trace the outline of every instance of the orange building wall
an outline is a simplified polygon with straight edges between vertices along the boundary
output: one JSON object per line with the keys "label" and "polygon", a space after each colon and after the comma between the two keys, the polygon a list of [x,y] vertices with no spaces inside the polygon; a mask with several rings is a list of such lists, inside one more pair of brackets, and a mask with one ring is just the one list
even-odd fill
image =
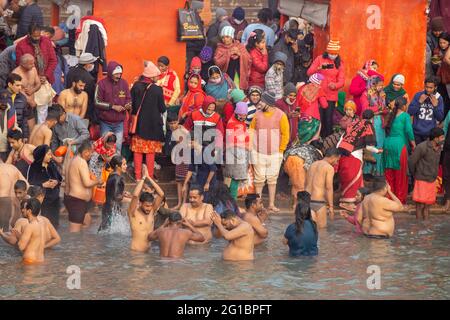
{"label": "orange building wall", "polygon": [[94,15],[101,17],[106,21],[108,36],[107,61],[115,60],[124,66],[124,78],[130,83],[143,72],[143,60],[152,60],[155,64],[158,57],[164,55],[170,59],[170,65],[177,73],[179,77],[183,77],[185,68],[186,46],[185,42],[177,42],[177,9],[184,6],[185,0],[129,0],[125,2],[121,0],[94,0]]}
{"label": "orange building wall", "polygon": [[[357,70],[361,68],[366,60],[374,59],[378,62],[380,67],[379,71],[385,76],[385,84],[389,82],[392,75],[396,73],[403,73],[406,78],[405,88],[411,97],[414,93],[423,88],[425,69],[426,20],[426,0],[332,0],[331,5],[329,30],[322,31],[316,28],[316,54],[321,54],[325,48],[330,36],[341,41],[341,55],[345,65],[346,77],[346,85],[344,89],[347,90],[349,85]],[[378,5],[381,10],[381,29],[368,30],[367,21],[370,15],[366,11],[369,5]]]}

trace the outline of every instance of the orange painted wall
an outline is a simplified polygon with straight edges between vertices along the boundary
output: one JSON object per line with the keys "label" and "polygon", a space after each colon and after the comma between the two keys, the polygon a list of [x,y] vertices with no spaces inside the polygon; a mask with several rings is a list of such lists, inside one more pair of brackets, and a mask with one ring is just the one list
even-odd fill
{"label": "orange painted wall", "polygon": [[[331,0],[330,22],[329,31],[316,30],[317,48],[315,54],[321,54],[331,36],[340,40],[341,44],[341,55],[345,65],[346,77],[346,91],[357,70],[361,68],[366,60],[374,59],[378,62],[380,67],[379,71],[386,77],[386,85],[394,73],[403,73],[406,78],[405,88],[411,97],[415,92],[422,89],[425,71],[426,16],[425,12],[427,0]],[[368,5],[378,5],[381,10],[381,29],[369,30],[367,26],[367,20],[371,14],[366,13]]]}
{"label": "orange painted wall", "polygon": [[155,64],[158,57],[164,55],[170,59],[171,66],[182,79],[185,68],[186,46],[185,42],[177,42],[177,9],[184,6],[185,0],[130,0],[126,1],[118,0],[94,0],[94,15],[101,17],[105,20],[108,32],[107,61],[115,60],[124,65],[124,78],[130,83],[143,72],[143,60],[152,60]]}

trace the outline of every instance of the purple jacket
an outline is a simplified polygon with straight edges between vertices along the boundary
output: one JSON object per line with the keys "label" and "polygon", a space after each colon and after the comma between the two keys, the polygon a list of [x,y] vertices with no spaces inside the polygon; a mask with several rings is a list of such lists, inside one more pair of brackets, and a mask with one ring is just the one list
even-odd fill
{"label": "purple jacket", "polygon": [[120,112],[111,109],[112,105],[117,105],[124,106],[129,103],[131,103],[131,98],[129,86],[126,80],[121,79],[116,84],[112,79],[112,73],[117,66],[123,67],[118,63],[112,60],[108,65],[107,70],[108,76],[98,82],[95,94],[95,103],[99,120],[104,122],[113,124],[123,122],[126,117],[126,111]]}

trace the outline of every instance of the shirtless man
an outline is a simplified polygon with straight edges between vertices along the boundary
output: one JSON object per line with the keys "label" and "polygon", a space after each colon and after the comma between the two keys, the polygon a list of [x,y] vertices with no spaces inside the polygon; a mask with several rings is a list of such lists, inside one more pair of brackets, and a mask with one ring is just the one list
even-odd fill
{"label": "shirtless man", "polygon": [[243,220],[249,223],[253,227],[255,234],[254,245],[258,245],[262,243],[268,236],[268,231],[265,227],[265,222],[268,217],[267,211],[264,208],[262,200],[258,194],[248,194],[245,200],[246,211],[243,217]]}
{"label": "shirtless man", "polygon": [[[150,245],[148,236],[154,231],[154,226],[155,216],[164,198],[164,192],[148,175],[148,168],[143,164],[143,178],[138,183],[133,193],[131,202],[128,209],[128,213],[132,235],[131,250],[141,252],[145,252],[149,249]],[[154,196],[148,192],[144,192],[141,194],[143,188],[146,180],[149,180],[155,190],[156,195]]]}
{"label": "shirtless man", "polygon": [[[159,240],[160,252],[160,257],[167,258],[179,258],[183,257],[185,246],[188,241],[204,242],[205,240],[204,236],[186,220],[182,218],[181,214],[177,212],[169,214],[169,217],[163,225],[148,236],[148,241]],[[181,226],[187,227],[187,229],[181,228]]]}
{"label": "shirtless man", "polygon": [[[180,213],[184,219],[185,219],[190,223],[205,237],[205,241],[201,243],[203,244],[209,242],[212,238],[211,227],[213,223],[211,219],[211,213],[213,212],[213,208],[211,204],[203,203],[203,190],[199,187],[195,186],[190,189],[188,197],[189,197],[189,204],[183,204],[180,209]],[[190,240],[189,244],[199,244],[199,242],[191,241]]]}
{"label": "shirtless man", "polygon": [[45,122],[39,125],[35,126],[31,132],[30,136],[30,140],[29,142],[31,145],[38,146],[45,144],[49,146],[51,142],[52,138],[52,128],[59,122],[60,113],[58,109],[52,106],[48,107],[48,114]]}
{"label": "shirtless man", "polygon": [[[27,213],[26,206],[27,200],[24,200],[21,205],[22,218],[18,219],[15,224],[13,229],[11,229],[11,232],[6,233],[0,228],[0,237],[7,243],[15,247],[24,232],[25,227],[29,224],[27,217]],[[53,247],[61,241],[61,239],[58,233],[48,218],[39,215],[37,218],[38,222],[44,226],[45,238],[45,249]],[[37,198],[36,200],[41,204],[41,203]]]}
{"label": "shirtless man", "polygon": [[23,252],[23,264],[28,265],[32,265],[42,263],[44,260],[45,236],[45,229],[44,224],[40,223],[37,218],[40,212],[41,206],[39,202],[35,199],[27,199],[25,206],[26,216],[29,222],[23,229],[23,233],[20,237],[18,244],[19,249]]}
{"label": "shirtless man", "polygon": [[238,217],[234,211],[226,210],[223,214],[223,218],[215,212],[211,212],[211,218],[216,226],[217,227],[216,238],[221,236],[230,242],[224,250],[223,255],[223,260],[236,261],[254,260],[254,256],[253,252],[254,248],[254,231],[252,226]]}
{"label": "shirtless man", "polygon": [[11,223],[11,219],[16,216],[14,208],[14,200],[15,196],[14,187],[17,181],[20,180],[26,181],[25,177],[24,177],[16,167],[10,164],[5,164],[0,159],[0,171],[1,175],[0,184],[0,228],[5,230],[9,230]]}
{"label": "shirtless man", "polygon": [[64,108],[66,112],[74,114],[84,119],[87,111],[88,101],[88,96],[85,90],[86,83],[80,77],[76,77],[70,89],[66,89],[61,92],[58,99],[58,103]]}
{"label": "shirtless man", "polygon": [[27,175],[29,165],[34,161],[33,152],[36,147],[30,144],[24,143],[23,139],[23,135],[21,131],[16,129],[11,129],[13,130],[8,131],[7,139],[11,147],[11,151],[6,161],[7,164],[11,164],[16,166],[21,172],[24,176]]}
{"label": "shirtless man", "polygon": [[364,218],[362,224],[363,233],[370,238],[385,239],[393,236],[395,225],[393,213],[405,211],[404,206],[391,190],[390,186],[384,178],[377,178],[373,185],[373,192],[367,196],[365,198],[362,203],[362,209]]}
{"label": "shirtless man", "polygon": [[35,66],[35,58],[30,54],[24,54],[20,59],[20,65],[11,72],[17,74],[22,77],[22,93],[26,96],[29,107],[32,108],[33,112],[30,112],[30,116],[28,122],[29,130],[32,131],[36,123],[34,112],[37,105],[34,99],[34,94],[40,89],[41,85],[40,76],[39,78],[38,72]]}
{"label": "shirtless man", "polygon": [[89,204],[92,198],[92,193],[93,187],[102,185],[103,183],[102,179],[92,180],[89,170],[88,162],[92,155],[93,151],[91,143],[89,141],[85,141],[78,147],[78,153],[71,161],[67,167],[65,176],[66,180],[64,203],[69,215],[69,232],[80,232],[82,227],[89,227],[92,218],[87,213],[89,208]]}
{"label": "shirtless man", "polygon": [[313,212],[312,215],[313,219],[316,223],[318,228],[325,228],[327,225],[327,209],[329,210],[330,220],[334,219],[333,177],[335,172],[334,167],[339,161],[340,157],[340,151],[336,148],[330,148],[326,151],[324,159],[313,163],[307,173],[306,186],[306,191],[311,194],[311,200],[310,205]]}

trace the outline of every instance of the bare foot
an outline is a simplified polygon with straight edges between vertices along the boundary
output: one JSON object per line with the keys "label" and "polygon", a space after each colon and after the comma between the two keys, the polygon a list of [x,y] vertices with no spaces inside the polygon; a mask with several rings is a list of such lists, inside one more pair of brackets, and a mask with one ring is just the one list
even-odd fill
{"label": "bare foot", "polygon": [[267,210],[271,212],[277,213],[280,212],[280,208],[279,210],[278,208],[274,206],[270,206]]}

